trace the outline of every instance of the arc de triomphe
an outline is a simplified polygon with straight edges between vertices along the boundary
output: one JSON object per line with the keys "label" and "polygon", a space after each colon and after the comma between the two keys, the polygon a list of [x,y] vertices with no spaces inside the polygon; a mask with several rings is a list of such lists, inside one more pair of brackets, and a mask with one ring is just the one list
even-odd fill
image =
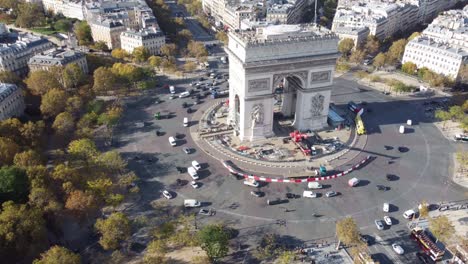
{"label": "arc de triomphe", "polygon": [[276,25],[259,28],[255,31],[229,32],[229,43],[226,49],[229,55],[229,121],[234,127],[236,133],[242,141],[247,140],[251,141],[273,136],[273,109],[275,102],[274,96],[276,91],[283,91],[281,111],[285,116],[294,116],[294,127],[300,131],[321,129],[326,126],[336,60],[339,56],[337,49],[338,37],[328,30],[314,25],[306,24],[302,25]]}

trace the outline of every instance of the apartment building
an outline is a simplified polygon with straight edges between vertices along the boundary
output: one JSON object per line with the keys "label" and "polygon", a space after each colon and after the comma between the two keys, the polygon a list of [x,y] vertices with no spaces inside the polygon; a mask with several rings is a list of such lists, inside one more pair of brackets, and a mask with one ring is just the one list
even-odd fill
{"label": "apartment building", "polygon": [[83,0],[42,0],[42,3],[44,10],[51,12],[54,14],[61,14],[66,17],[79,19],[80,20],[84,20]]}
{"label": "apartment building", "polygon": [[83,73],[88,74],[88,67],[86,57],[84,53],[70,49],[58,48],[54,49],[48,50],[35,55],[29,60],[28,64],[31,72],[39,70],[48,70],[54,66],[60,66],[62,67],[74,63],[79,66]]}
{"label": "apartment building", "polygon": [[160,31],[153,27],[151,28],[146,28],[139,31],[130,30],[122,32],[120,37],[121,41],[121,48],[125,50],[129,53],[132,53],[135,48],[140,47],[146,47],[151,55],[159,55],[161,47],[165,44],[165,38],[164,34]]}
{"label": "apartment building", "polygon": [[106,19],[104,20],[98,20],[90,22],[90,26],[93,39],[95,42],[102,41],[107,45],[109,49],[120,48],[121,46],[120,36],[122,32],[126,31],[126,27],[121,23],[123,22]]}
{"label": "apartment building", "polygon": [[353,40],[354,42],[354,48],[359,47],[365,44],[367,37],[369,34],[369,29],[366,27],[359,27],[361,28],[355,27],[338,27],[337,29],[336,27],[334,33],[337,34],[340,39],[340,41],[347,38]]}
{"label": "apartment building", "polygon": [[25,105],[24,98],[22,92],[20,88],[14,84],[0,83],[0,121],[14,117],[18,117],[22,115],[25,109]]}

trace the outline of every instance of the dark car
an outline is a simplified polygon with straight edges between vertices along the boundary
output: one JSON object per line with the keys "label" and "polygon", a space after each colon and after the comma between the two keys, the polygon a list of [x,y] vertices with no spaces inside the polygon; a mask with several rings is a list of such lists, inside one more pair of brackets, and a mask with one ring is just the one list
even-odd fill
{"label": "dark car", "polygon": [[178,186],[182,186],[183,183],[181,179],[176,179],[176,183]]}
{"label": "dark car", "polygon": [[278,198],[274,198],[276,199],[268,199],[267,202],[268,205],[275,205],[279,204],[286,203],[289,201],[287,200],[282,199]]}
{"label": "dark car", "polygon": [[381,191],[387,191],[388,189],[388,187],[386,186],[381,185],[377,185],[376,188]]}
{"label": "dark car", "polygon": [[430,264],[436,263],[428,256],[428,255],[424,253],[419,252],[417,253],[416,254],[416,255],[419,261],[419,263]]}
{"label": "dark car", "polygon": [[286,198],[291,199],[301,198],[299,197],[301,196],[296,194],[290,193],[286,193]]}
{"label": "dark car", "polygon": [[185,101],[182,105],[183,108],[186,108],[188,105]]}
{"label": "dark car", "polygon": [[199,80],[200,81],[204,81],[206,79],[204,77],[200,77]]}
{"label": "dark car", "polygon": [[365,243],[369,246],[371,245],[374,239],[371,236],[367,235],[362,235],[361,233],[360,238],[360,240]]}
{"label": "dark car", "polygon": [[263,193],[259,191],[251,191],[250,194],[256,197],[262,197],[263,195]]}
{"label": "dark car", "polygon": [[191,108],[187,108],[187,110],[186,110],[188,114],[192,113],[193,110]]}

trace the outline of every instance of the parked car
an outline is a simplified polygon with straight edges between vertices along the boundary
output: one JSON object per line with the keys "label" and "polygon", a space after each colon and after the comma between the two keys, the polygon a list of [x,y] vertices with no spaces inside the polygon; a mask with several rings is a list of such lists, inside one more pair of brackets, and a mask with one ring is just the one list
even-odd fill
{"label": "parked car", "polygon": [[255,187],[259,187],[259,183],[256,181],[252,179],[246,179],[244,182],[244,184],[250,186]]}
{"label": "parked car", "polygon": [[384,203],[383,206],[383,211],[385,212],[389,212],[390,208],[390,207],[389,203]]}
{"label": "parked car", "polygon": [[398,244],[394,243],[393,245],[392,243],[392,247],[395,252],[400,255],[404,254],[404,249]]}
{"label": "parked car", "polygon": [[162,195],[167,199],[172,199],[173,197],[171,193],[169,191],[165,190],[162,192]]}
{"label": "parked car", "polygon": [[375,225],[376,225],[378,230],[382,230],[384,229],[384,225],[382,221],[380,220],[375,220]]}
{"label": "parked car", "polygon": [[299,197],[301,196],[296,194],[290,193],[286,193],[286,198],[291,199],[301,198]]}
{"label": "parked car", "polygon": [[390,226],[392,225],[392,219],[388,216],[384,216],[383,218],[386,224]]}
{"label": "parked car", "polygon": [[211,209],[200,209],[199,214],[202,215],[211,216],[215,214],[215,211]]}
{"label": "parked car", "polygon": [[403,213],[403,217],[406,219],[410,219],[413,218],[414,214],[415,216],[415,211],[411,209],[409,210],[408,210]]}
{"label": "parked car", "polygon": [[385,191],[388,190],[388,187],[381,185],[376,185],[376,188],[381,191]]}
{"label": "parked car", "polygon": [[303,193],[303,197],[313,198],[317,198],[318,196],[318,194],[311,191],[304,191]]}
{"label": "parked car", "polygon": [[186,147],[183,148],[184,153],[189,154],[191,153],[191,149],[190,149]]}
{"label": "parked car", "polygon": [[190,92],[186,91],[184,92],[183,92],[179,94],[179,98],[184,98],[190,96]]}
{"label": "parked car", "polygon": [[252,191],[249,193],[253,196],[258,197],[262,197],[263,195],[263,193],[259,191]]}
{"label": "parked car", "polygon": [[337,196],[337,193],[334,191],[330,191],[325,193],[326,197],[332,197]]}
{"label": "parked car", "polygon": [[199,188],[199,183],[195,181],[191,181],[190,185],[195,189]]}

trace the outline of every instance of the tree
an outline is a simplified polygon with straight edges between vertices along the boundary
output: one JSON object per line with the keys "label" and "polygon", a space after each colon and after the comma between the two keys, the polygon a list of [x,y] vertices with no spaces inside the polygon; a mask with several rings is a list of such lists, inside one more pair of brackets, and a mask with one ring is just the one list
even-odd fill
{"label": "tree", "polygon": [[16,118],[10,118],[0,122],[0,135],[3,137],[8,138],[18,143],[22,141],[22,136],[20,131],[22,126],[22,123]]}
{"label": "tree", "polygon": [[449,112],[451,116],[451,119],[458,121],[462,120],[465,116],[465,112],[464,112],[462,107],[457,105],[456,105],[449,108]]}
{"label": "tree", "polygon": [[107,177],[103,177],[95,180],[87,181],[88,188],[94,193],[101,197],[103,197],[107,196],[113,184],[111,179]]}
{"label": "tree", "polygon": [[44,13],[42,8],[39,4],[35,3],[31,3],[23,2],[18,5],[17,13],[17,17],[15,21],[16,26],[24,28],[28,28],[40,26],[44,23],[45,19]]}
{"label": "tree", "polygon": [[338,238],[339,242],[337,246],[337,250],[339,248],[340,244],[340,243],[344,243],[346,245],[352,245],[357,244],[360,242],[359,237],[359,230],[353,218],[349,217],[342,219],[336,223],[336,234]]}
{"label": "tree", "polygon": [[191,32],[187,29],[184,29],[179,32],[178,32],[177,36],[179,39],[180,40],[188,41],[194,38],[193,37],[193,36]]}
{"label": "tree", "polygon": [[427,202],[423,200],[419,206],[419,218],[427,218],[429,214],[429,206]]}
{"label": "tree", "polygon": [[362,62],[367,54],[366,53],[364,50],[360,49],[357,49],[353,51],[349,59],[350,61],[351,62],[359,64],[362,63]]}
{"label": "tree", "polygon": [[412,62],[408,62],[410,61],[403,63],[401,70],[406,73],[411,75],[415,75],[417,72],[417,65]]}
{"label": "tree", "polygon": [[176,55],[177,47],[175,44],[164,44],[160,49],[161,53],[167,57],[175,56]]}
{"label": "tree", "polygon": [[131,230],[130,223],[126,215],[120,212],[111,214],[107,219],[97,219],[95,226],[96,230],[102,235],[99,241],[100,245],[106,250],[118,248],[121,242],[127,239],[130,235]]}
{"label": "tree", "polygon": [[119,48],[116,48],[112,50],[111,55],[113,57],[119,59],[124,59],[128,57],[129,57],[129,55],[127,51],[123,49]]}
{"label": "tree", "polygon": [[14,157],[14,165],[19,168],[25,169],[29,167],[41,165],[42,164],[42,160],[41,155],[36,151],[31,149],[16,154]]}
{"label": "tree", "polygon": [[80,264],[81,262],[81,258],[79,254],[76,254],[66,248],[58,246],[54,246],[47,250],[46,252],[42,253],[40,259],[33,260],[33,264]]}
{"label": "tree", "polygon": [[91,46],[95,49],[103,51],[109,51],[109,47],[108,47],[106,42],[102,41],[98,41],[96,42]]}
{"label": "tree", "polygon": [[395,64],[401,61],[402,58],[404,53],[406,44],[407,44],[407,40],[405,39],[401,39],[392,43],[392,44],[387,53],[387,59],[390,64]]}
{"label": "tree", "polygon": [[74,119],[72,115],[67,112],[63,112],[59,114],[56,117],[52,126],[56,133],[64,136],[69,134],[74,131],[75,125]]}
{"label": "tree", "polygon": [[22,83],[22,79],[17,75],[14,73],[10,71],[0,71],[0,82],[5,83],[10,83],[14,84],[19,85]]}
{"label": "tree", "polygon": [[98,121],[99,124],[103,124],[107,126],[109,128],[115,126],[120,118],[123,112],[123,109],[120,107],[112,107],[109,109],[104,113],[99,116]]}
{"label": "tree", "polygon": [[[468,79],[468,64],[462,64],[460,67],[458,75],[459,81],[463,83],[467,83]],[[1,76],[0,79],[1,81]]]}
{"label": "tree", "polygon": [[108,151],[103,153],[99,155],[98,160],[98,161],[102,166],[106,168],[112,172],[117,172],[121,171],[125,169],[127,165],[126,161],[121,157],[119,152],[118,152],[114,150],[112,151]]}
{"label": "tree", "polygon": [[72,23],[67,19],[60,19],[54,23],[54,29],[63,33],[66,33],[71,31],[72,27]]}
{"label": "tree", "polygon": [[65,66],[61,71],[62,76],[63,80],[63,85],[67,88],[75,88],[82,83],[85,77],[85,75],[82,70],[77,63],[70,63]]}
{"label": "tree", "polygon": [[213,224],[204,226],[198,233],[198,238],[201,242],[201,246],[206,252],[208,256],[211,260],[216,260],[223,257],[227,255],[228,251],[228,244],[229,236],[225,229],[225,227],[219,224]]}
{"label": "tree", "polygon": [[347,58],[348,57],[350,53],[353,49],[355,45],[353,39],[347,38],[340,40],[338,47],[338,51],[342,53],[345,58]]}
{"label": "tree", "polygon": [[413,32],[408,38],[407,40],[408,42],[414,39],[415,38],[420,36],[422,34],[419,32]]}
{"label": "tree", "polygon": [[45,124],[43,120],[35,122],[29,121],[23,125],[21,129],[20,130],[21,135],[23,138],[30,146],[35,147],[39,146],[42,142],[42,138],[44,134],[45,128]]}
{"label": "tree", "polygon": [[65,110],[74,116],[77,117],[82,110],[83,106],[83,101],[80,96],[72,96],[67,99],[66,106]]}
{"label": "tree", "polygon": [[193,72],[197,67],[197,66],[194,62],[190,61],[189,61],[185,63],[184,66],[184,70],[187,72]]}
{"label": "tree", "polygon": [[296,256],[295,252],[290,251],[286,250],[281,253],[281,254],[278,258],[277,264],[287,264],[291,263],[295,260],[295,256]]}
{"label": "tree", "polygon": [[463,108],[461,109],[465,112],[468,112],[468,100],[465,100],[461,107]]}
{"label": "tree", "polygon": [[379,51],[380,47],[380,42],[378,38],[376,36],[372,35],[368,35],[364,47],[368,54],[375,54]]}
{"label": "tree", "polygon": [[154,240],[150,242],[148,246],[144,257],[145,263],[162,263],[158,261],[165,259],[164,258],[164,254],[165,255],[168,249],[167,248],[166,241],[162,240]]}
{"label": "tree", "polygon": [[61,90],[55,88],[50,90],[42,97],[40,109],[42,114],[47,117],[54,117],[64,110],[66,106],[66,103],[67,97],[65,92]]}
{"label": "tree", "polygon": [[222,42],[223,42],[223,43],[226,47],[228,44],[229,39],[227,34],[223,31],[218,31],[216,34],[216,39],[217,39]]}
{"label": "tree", "polygon": [[145,47],[141,46],[136,48],[135,48],[132,53],[133,59],[134,57],[134,61],[138,62],[142,62],[146,61],[149,57],[150,55],[149,50]]}
{"label": "tree", "polygon": [[387,59],[385,54],[381,52],[374,58],[373,65],[374,66],[378,69],[382,67],[386,64]]}
{"label": "tree", "polygon": [[161,64],[161,66],[162,70],[169,73],[173,73],[177,71],[177,67],[175,61],[174,61],[170,59],[164,59]]}
{"label": "tree", "polygon": [[148,60],[150,65],[153,67],[158,68],[159,68],[162,62],[162,58],[158,56],[151,56]]}
{"label": "tree", "polygon": [[93,158],[98,154],[98,151],[95,144],[92,140],[88,139],[81,139],[77,140],[71,141],[68,147],[68,151],[70,154],[80,158],[88,159]]}
{"label": "tree", "polygon": [[446,121],[447,121],[451,119],[451,115],[448,111],[444,111],[439,109],[435,111],[435,117],[440,120],[443,121],[443,129],[445,130]]}
{"label": "tree", "polygon": [[80,190],[76,190],[69,193],[65,203],[65,208],[74,212],[75,213],[79,214],[83,214],[88,212],[96,207],[96,199],[94,195],[93,194],[84,192]]}
{"label": "tree", "polygon": [[29,196],[28,195],[29,200],[28,204],[33,207],[40,209],[43,213],[53,212],[57,212],[61,210],[63,206],[58,200],[53,190],[45,186],[34,186],[34,184],[31,188]]}
{"label": "tree", "polygon": [[80,21],[79,23],[75,24],[75,34],[78,40],[80,46],[81,45],[88,45],[92,44],[93,41],[91,33],[91,29],[89,25],[88,25],[86,21]]}
{"label": "tree", "polygon": [[208,56],[208,53],[203,43],[194,41],[190,41],[187,46],[187,47],[189,54],[190,55],[194,57],[199,58]]}
{"label": "tree", "polygon": [[28,194],[29,189],[29,185],[28,178],[24,170],[13,166],[7,167],[9,166],[5,166],[0,168],[0,201],[2,202],[8,200],[12,200],[18,202],[25,201]]}
{"label": "tree", "polygon": [[20,148],[15,142],[8,138],[2,137],[0,137],[0,166],[13,164],[12,163],[15,155],[20,152]]}
{"label": "tree", "polygon": [[25,81],[32,94],[37,95],[44,95],[50,90],[54,88],[59,88],[63,86],[60,83],[51,72],[44,70],[37,70],[39,71],[30,72],[29,76],[28,77]]}
{"label": "tree", "polygon": [[94,82],[93,89],[97,92],[102,92],[114,90],[117,82],[117,79],[114,73],[109,68],[105,67],[98,67],[94,72]]}
{"label": "tree", "polygon": [[442,242],[447,243],[448,241],[452,236],[455,232],[455,228],[454,227],[446,215],[442,215],[435,218],[429,218],[429,229],[434,236],[435,236],[437,240],[441,240]]}

